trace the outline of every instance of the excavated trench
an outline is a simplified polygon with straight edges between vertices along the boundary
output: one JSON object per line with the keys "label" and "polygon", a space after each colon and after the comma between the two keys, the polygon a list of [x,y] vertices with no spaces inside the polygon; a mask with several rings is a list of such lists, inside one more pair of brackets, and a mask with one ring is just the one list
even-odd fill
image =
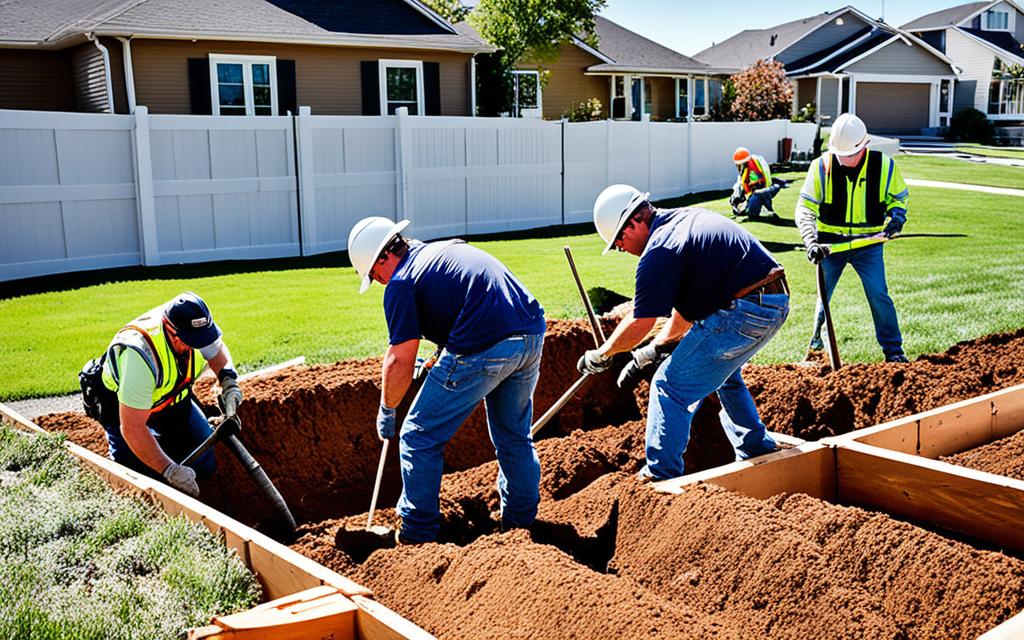
{"label": "excavated trench", "polygon": [[[337,545],[339,529],[364,527],[380,446],[373,427],[379,392],[379,360],[293,368],[243,383],[242,440],[276,483],[302,525],[292,547],[373,589],[381,601],[440,637],[741,637],[804,638],[827,634],[836,637],[948,637],[976,635],[1024,608],[1024,563],[882,515],[795,494],[758,501],[709,486],[677,496],[660,496],[630,478],[642,464],[646,382],[632,394],[620,392],[608,373],[545,428],[537,445],[542,467],[540,514],[533,532],[498,532],[496,468],[482,410],[475,412],[446,449],[440,544],[382,550],[365,557]],[[1024,330],[961,343],[941,354],[924,356],[909,365],[852,365],[833,373],[823,365],[748,366],[743,373],[770,430],[810,439],[847,432],[1024,382]],[[593,342],[583,322],[551,322],[534,407],[538,416],[576,379],[575,360]],[[204,500],[238,519],[272,532],[271,514],[239,465],[219,448],[220,473],[202,485]],[[733,454],[717,420],[718,402],[712,397],[698,410],[685,463],[690,472],[730,462]],[[73,440],[104,453],[101,427],[81,417],[60,413],[38,420],[46,428],[68,432]],[[401,487],[395,454],[389,457],[380,505],[393,506]],[[384,508],[374,522],[395,525],[394,510]],[[209,404],[209,382],[197,386],[198,397]]]}
{"label": "excavated trench", "polygon": [[1024,480],[1024,429],[1015,434],[976,448],[953,455],[939,458],[946,462],[1019,480]]}

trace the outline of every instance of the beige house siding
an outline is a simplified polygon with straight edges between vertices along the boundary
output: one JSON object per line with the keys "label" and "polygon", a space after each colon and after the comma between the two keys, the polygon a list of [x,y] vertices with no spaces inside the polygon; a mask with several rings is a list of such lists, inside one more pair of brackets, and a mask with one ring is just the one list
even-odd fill
{"label": "beige house siding", "polygon": [[0,49],[0,109],[14,109],[60,111],[75,111],[75,102],[71,64],[67,52],[34,51],[13,49]]}
{"label": "beige house siding", "polygon": [[[964,83],[974,82],[974,91],[970,101],[972,107],[985,113],[987,109],[989,88],[995,59],[995,55],[992,50],[959,32],[952,29],[947,29],[947,47],[946,54],[955,61],[962,70],[959,80],[958,91]],[[965,102],[958,99],[957,104]]]}
{"label": "beige house siding", "polygon": [[440,63],[441,115],[456,116],[469,115],[469,54],[416,50],[372,49],[321,46],[211,41],[150,40],[131,40],[137,104],[148,106],[151,113],[187,114],[191,111],[188,78],[188,58],[206,58],[211,53],[274,56],[279,59],[295,60],[296,69],[296,91],[298,106],[310,106],[313,114],[328,115],[362,115],[361,72],[360,62],[383,59],[417,60]]}
{"label": "beige house siding", "polygon": [[572,44],[563,44],[557,61],[538,64],[525,61],[516,65],[518,69],[536,69],[540,67],[550,72],[547,83],[542,90],[543,114],[545,119],[559,119],[572,103],[580,103],[592,98],[600,99],[602,106],[602,117],[607,117],[610,92],[610,81],[608,76],[590,76],[584,75],[587,68],[603,61]]}
{"label": "beige house siding", "polygon": [[659,77],[650,77],[650,86],[651,94],[650,99],[652,120],[667,120],[675,117],[675,104],[674,100],[675,90],[675,82],[673,78]]}
{"label": "beige house siding", "polygon": [[879,73],[899,75],[954,75],[950,66],[918,45],[910,46],[898,39],[860,61],[845,68],[847,72],[872,73]]}
{"label": "beige house siding", "polygon": [[72,48],[69,52],[72,70],[75,99],[75,110],[83,112],[108,112],[108,100],[105,69],[103,57],[101,53],[91,41]]}

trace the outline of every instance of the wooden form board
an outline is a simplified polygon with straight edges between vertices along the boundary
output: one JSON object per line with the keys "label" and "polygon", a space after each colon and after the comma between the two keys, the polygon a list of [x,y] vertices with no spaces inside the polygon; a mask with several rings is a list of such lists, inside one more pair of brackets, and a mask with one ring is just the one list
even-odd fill
{"label": "wooden form board", "polygon": [[843,502],[866,506],[899,516],[921,521],[935,523],[947,528],[996,545],[1002,548],[1024,553],[1024,482],[903,453],[891,451],[855,442],[848,442],[836,447],[838,499]]}
{"label": "wooden form board", "polygon": [[1024,429],[1024,384],[872,427],[827,439],[828,443],[837,444],[852,441],[933,459],[965,451],[1013,434]]}
{"label": "wooden form board", "polygon": [[655,490],[667,493],[682,493],[686,486],[699,482],[707,482],[755,498],[765,498],[782,493],[803,493],[826,500],[833,500],[835,491],[835,471],[834,454],[830,448],[817,443],[806,443],[793,448],[674,479],[653,483]]}
{"label": "wooden form board", "polygon": [[[364,640],[429,639],[431,635],[371,598],[372,591],[340,575],[249,527],[166,485],[134,472],[119,464],[69,441],[67,446],[70,453],[84,462],[116,490],[142,497],[159,506],[171,516],[182,515],[205,526],[215,534],[222,535],[225,544],[236,551],[239,557],[257,576],[269,601],[322,585],[333,587],[350,599],[358,608],[356,619],[356,637]],[[5,404],[0,403],[0,418],[21,430],[42,434],[49,433]]]}

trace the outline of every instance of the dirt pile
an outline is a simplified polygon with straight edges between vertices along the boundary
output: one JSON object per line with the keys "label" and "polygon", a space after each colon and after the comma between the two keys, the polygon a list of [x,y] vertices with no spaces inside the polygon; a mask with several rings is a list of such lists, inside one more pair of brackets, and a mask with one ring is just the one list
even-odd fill
{"label": "dirt pile", "polygon": [[1000,439],[986,445],[953,455],[939,458],[943,461],[981,471],[1004,476],[1024,481],[1024,429],[1014,435]]}
{"label": "dirt pile", "polygon": [[68,440],[105,457],[108,452],[108,443],[102,425],[81,413],[65,412],[40,416],[34,420],[35,424],[48,431],[66,434]]}

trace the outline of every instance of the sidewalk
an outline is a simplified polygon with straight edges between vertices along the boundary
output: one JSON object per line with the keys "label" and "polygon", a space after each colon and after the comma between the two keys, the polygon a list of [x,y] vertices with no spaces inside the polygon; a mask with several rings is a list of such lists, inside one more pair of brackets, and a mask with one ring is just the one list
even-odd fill
{"label": "sidewalk", "polygon": [[1006,188],[938,181],[915,179],[908,178],[904,181],[911,186],[919,186],[970,191],[1012,196],[1024,197],[1024,189],[1020,189]]}

